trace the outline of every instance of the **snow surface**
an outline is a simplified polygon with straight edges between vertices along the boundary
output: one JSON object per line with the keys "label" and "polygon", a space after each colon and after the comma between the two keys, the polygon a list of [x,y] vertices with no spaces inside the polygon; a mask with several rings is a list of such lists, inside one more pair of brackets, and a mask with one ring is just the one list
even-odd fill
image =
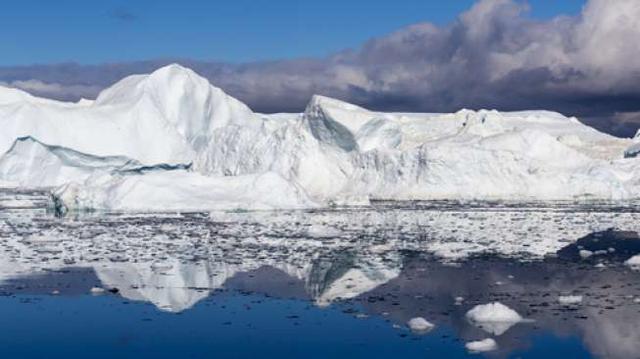
{"label": "snow surface", "polygon": [[[322,96],[313,96],[303,114],[258,114],[190,70],[177,65],[169,65],[150,74],[127,77],[101,93],[96,100],[67,103],[37,98],[21,91],[0,87],[0,163],[0,182],[3,186],[36,187],[63,186],[54,191],[65,207],[125,210],[183,210],[233,208],[289,208],[368,203],[372,199],[420,200],[441,199],[505,199],[516,200],[635,199],[640,198],[640,159],[629,156],[638,140],[615,138],[557,113],[545,111],[500,112],[463,110],[449,114],[380,113]],[[131,175],[132,167],[153,169]]]}
{"label": "snow surface", "polygon": [[497,344],[494,339],[488,337],[487,339],[476,341],[469,342],[465,344],[466,349],[471,352],[476,353],[487,352],[492,351],[497,349]]}

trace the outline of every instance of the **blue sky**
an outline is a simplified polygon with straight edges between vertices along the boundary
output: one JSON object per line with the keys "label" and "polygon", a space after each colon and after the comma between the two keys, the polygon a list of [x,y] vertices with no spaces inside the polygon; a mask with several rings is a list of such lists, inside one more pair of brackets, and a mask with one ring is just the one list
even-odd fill
{"label": "blue sky", "polygon": [[[223,1],[188,0],[129,0],[90,1],[82,0],[22,0],[3,2],[0,16],[0,65],[18,65],[65,62],[93,63],[114,62],[173,57],[232,62],[245,62],[275,59],[322,56],[345,48],[356,47],[370,38],[384,35],[409,24],[426,21],[444,25],[473,4],[473,0],[395,0],[391,1],[345,0],[245,0]],[[545,19],[561,14],[578,14],[585,0],[529,0],[533,17]]]}

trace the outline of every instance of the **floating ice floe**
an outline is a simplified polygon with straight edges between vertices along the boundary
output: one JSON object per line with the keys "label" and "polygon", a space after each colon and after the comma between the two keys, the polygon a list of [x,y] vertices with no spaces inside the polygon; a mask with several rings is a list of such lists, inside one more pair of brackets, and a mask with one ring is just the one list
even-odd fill
{"label": "floating ice floe", "polygon": [[497,349],[497,344],[494,339],[488,337],[487,339],[476,341],[469,342],[465,344],[467,350],[473,353],[479,353],[493,351]]}
{"label": "floating ice floe", "polygon": [[583,297],[579,295],[568,295],[566,296],[559,296],[558,298],[558,302],[563,305],[577,305],[582,303]]}
{"label": "floating ice floe", "polygon": [[579,251],[579,255],[582,259],[586,259],[592,257],[594,254],[594,252],[589,250],[585,250],[583,249]]}
{"label": "floating ice floe", "polygon": [[94,295],[99,295],[104,293],[105,291],[105,289],[101,287],[93,287],[90,289],[90,293]]}
{"label": "floating ice floe", "polygon": [[523,319],[516,311],[498,302],[481,305],[477,305],[466,313],[466,318],[475,325],[489,333],[497,336],[501,335],[514,325],[522,321]]}
{"label": "floating ice floe", "polygon": [[425,318],[421,317],[417,317],[410,319],[407,323],[408,327],[414,332],[419,333],[426,333],[432,330],[435,326],[435,325],[427,321]]}

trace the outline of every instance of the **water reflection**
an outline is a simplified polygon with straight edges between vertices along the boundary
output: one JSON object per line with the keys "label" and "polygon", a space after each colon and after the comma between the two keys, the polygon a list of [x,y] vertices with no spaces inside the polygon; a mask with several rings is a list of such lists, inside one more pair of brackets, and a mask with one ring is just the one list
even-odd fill
{"label": "water reflection", "polygon": [[[630,358],[640,353],[640,274],[623,265],[624,260],[640,252],[635,209],[627,207],[569,205],[552,207],[513,207],[497,204],[490,209],[475,204],[396,208],[390,205],[368,209],[304,212],[135,215],[104,214],[62,218],[52,217],[44,208],[46,193],[4,193],[0,198],[0,238],[3,244],[0,253],[0,291],[6,294],[55,293],[62,295],[88,294],[93,286],[107,288],[130,300],[150,302],[162,311],[183,312],[222,289],[258,293],[274,297],[307,300],[322,308],[336,302],[357,304],[361,315],[381,316],[400,326],[418,315],[439,326],[452,326],[463,342],[493,337],[498,343],[498,357],[526,348],[531,337],[546,331],[558,336],[579,336],[592,353],[603,357]],[[504,324],[500,328],[478,327],[464,318],[467,311],[476,305],[498,301],[514,309],[530,321]],[[582,296],[581,303],[569,304],[559,301],[559,296]],[[585,249],[595,254],[586,259],[579,253]]]}

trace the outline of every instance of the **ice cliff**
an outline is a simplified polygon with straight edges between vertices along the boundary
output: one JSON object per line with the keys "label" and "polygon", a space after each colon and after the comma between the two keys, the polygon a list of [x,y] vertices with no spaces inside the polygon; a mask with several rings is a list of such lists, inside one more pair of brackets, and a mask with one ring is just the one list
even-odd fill
{"label": "ice cliff", "polygon": [[381,113],[322,96],[314,96],[302,114],[258,114],[190,70],[172,64],[147,75],[129,76],[101,93],[95,101],[67,103],[41,99],[15,89],[0,89],[0,183],[20,187],[52,187],[58,205],[65,209],[84,208],[127,210],[178,210],[298,208],[366,202],[371,199],[513,199],[517,200],[632,199],[640,198],[640,162],[637,139],[621,139],[597,131],[572,118],[548,111],[509,112],[464,110],[449,114]]}

